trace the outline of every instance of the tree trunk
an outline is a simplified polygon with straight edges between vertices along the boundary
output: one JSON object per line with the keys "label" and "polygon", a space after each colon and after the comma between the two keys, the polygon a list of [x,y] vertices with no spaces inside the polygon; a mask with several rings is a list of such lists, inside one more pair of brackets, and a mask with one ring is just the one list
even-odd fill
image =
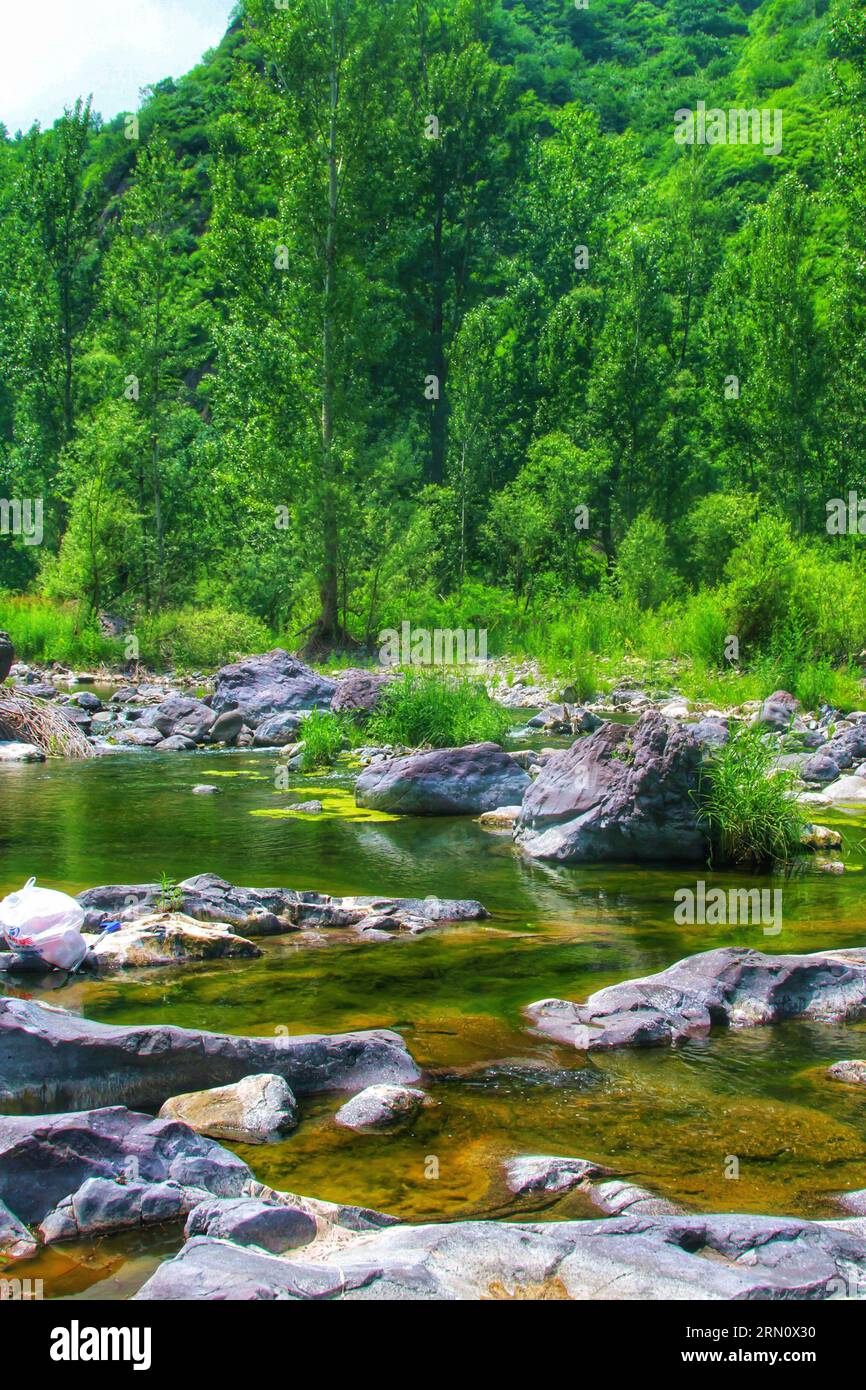
{"label": "tree trunk", "polygon": [[336,242],[338,207],[338,167],[336,143],[336,129],[339,88],[335,39],[333,39],[330,90],[328,150],[328,208],[325,250],[322,348],[322,504],[323,548],[320,594],[319,638],[330,643],[339,636],[338,589],[339,552],[337,503],[333,443],[334,421],[334,303],[336,268]]}

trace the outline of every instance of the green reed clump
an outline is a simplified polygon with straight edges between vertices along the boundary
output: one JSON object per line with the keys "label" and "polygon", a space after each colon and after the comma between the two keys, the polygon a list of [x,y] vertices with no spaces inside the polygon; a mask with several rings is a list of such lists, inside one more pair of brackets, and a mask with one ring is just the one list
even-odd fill
{"label": "green reed clump", "polygon": [[298,732],[304,746],[301,756],[301,771],[308,772],[318,768],[331,766],[339,755],[353,740],[353,732],[344,718],[329,711],[314,711],[307,716]]}
{"label": "green reed clump", "polygon": [[366,730],[369,741],[397,744],[407,747],[458,747],[485,741],[503,743],[512,724],[507,711],[493,701],[480,681],[410,671],[401,679],[395,680],[386,687]]}
{"label": "green reed clump", "polygon": [[777,753],[773,745],[764,741],[759,727],[744,727],[732,732],[727,744],[715,753],[705,768],[699,794],[701,815],[707,827],[711,844],[711,861],[718,866],[736,866],[757,869],[790,864],[801,851],[801,832],[806,818],[791,794],[795,780],[793,773],[773,767]]}

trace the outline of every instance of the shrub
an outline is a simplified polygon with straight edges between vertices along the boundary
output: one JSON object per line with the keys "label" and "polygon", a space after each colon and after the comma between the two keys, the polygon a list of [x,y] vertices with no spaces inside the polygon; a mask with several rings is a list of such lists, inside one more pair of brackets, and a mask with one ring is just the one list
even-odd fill
{"label": "shrub", "polygon": [[797,802],[789,795],[795,780],[793,773],[773,769],[775,749],[764,741],[759,727],[746,727],[733,732],[728,742],[714,755],[705,769],[700,788],[700,810],[709,831],[712,862],[720,866],[730,865],[756,869],[791,863],[801,850],[800,837],[805,818]]}
{"label": "shrub", "polygon": [[187,669],[198,667],[219,667],[248,654],[266,651],[273,645],[272,635],[261,621],[251,616],[214,607],[202,610],[191,608],[168,610],[142,617],[136,625],[142,661],[155,668],[170,665]]}
{"label": "shrub", "polygon": [[768,516],[761,519],[731,556],[728,566],[727,614],[730,632],[736,634],[744,651],[748,647],[757,648],[768,644],[775,632],[784,627],[790,617],[796,580],[798,553],[786,524],[774,517]]}
{"label": "shrub", "polygon": [[631,525],[620,547],[616,567],[616,576],[622,594],[642,609],[653,608],[672,595],[678,585],[670,560],[666,531],[662,524],[647,513],[641,513]]}
{"label": "shrub", "polygon": [[727,558],[747,537],[755,522],[758,504],[755,495],[728,492],[710,493],[702,498],[692,507],[681,527],[686,548],[686,577],[693,586],[715,586],[721,582]]}
{"label": "shrub", "polygon": [[511,724],[508,713],[491,699],[482,682],[409,671],[403,680],[396,680],[387,686],[368,726],[367,735],[372,740],[412,747],[456,747],[484,741],[503,743]]}

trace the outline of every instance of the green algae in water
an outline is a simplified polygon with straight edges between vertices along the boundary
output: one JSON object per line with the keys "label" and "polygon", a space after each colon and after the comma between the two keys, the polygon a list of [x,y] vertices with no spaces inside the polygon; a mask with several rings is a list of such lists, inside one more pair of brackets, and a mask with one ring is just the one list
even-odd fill
{"label": "green algae in water", "polygon": [[353,792],[341,788],[312,786],[292,789],[286,792],[276,791],[278,795],[294,795],[307,801],[315,799],[322,801],[323,811],[318,814],[300,812],[292,807],[256,809],[249,814],[277,819],[297,819],[315,821],[335,817],[352,822],[395,822],[401,820],[399,816],[377,810],[357,806]]}

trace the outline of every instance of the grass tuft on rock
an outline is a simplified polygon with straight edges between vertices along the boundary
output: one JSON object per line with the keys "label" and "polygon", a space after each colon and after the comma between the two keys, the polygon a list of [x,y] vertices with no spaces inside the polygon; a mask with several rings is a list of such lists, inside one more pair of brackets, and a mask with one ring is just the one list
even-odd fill
{"label": "grass tuft on rock", "polygon": [[789,865],[802,853],[801,834],[805,820],[804,812],[792,795],[796,780],[793,773],[775,767],[776,748],[764,741],[760,728],[748,726],[732,731],[729,741],[713,755],[704,770],[699,791],[701,815],[707,827],[711,845],[711,863],[717,867],[738,867],[756,870]]}
{"label": "grass tuft on rock", "polygon": [[347,721],[330,711],[314,711],[305,718],[300,732],[303,739],[303,748],[300,767],[302,772],[309,772],[319,768],[331,766],[346,746],[351,743],[351,731]]}

